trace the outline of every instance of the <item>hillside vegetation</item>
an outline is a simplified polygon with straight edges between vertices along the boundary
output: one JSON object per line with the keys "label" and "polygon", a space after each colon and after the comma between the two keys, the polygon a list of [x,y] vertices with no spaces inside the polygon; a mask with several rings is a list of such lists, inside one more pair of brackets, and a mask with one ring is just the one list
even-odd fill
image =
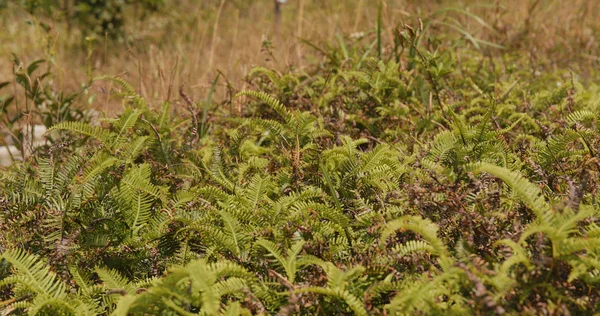
{"label": "hillside vegetation", "polygon": [[[41,56],[20,50],[7,57],[12,71],[0,85],[0,124],[9,141],[26,154],[0,170],[0,303],[4,315],[339,315],[593,315],[600,307],[600,160],[600,96],[597,36],[600,26],[592,17],[600,8],[594,1],[577,1],[564,8],[561,1],[509,2],[515,9],[495,3],[484,6],[452,2],[410,3],[402,11],[397,3],[354,1],[345,10],[342,1],[330,1],[348,29],[327,29],[311,38],[285,37],[300,31],[290,21],[316,20],[330,9],[324,2],[298,0],[281,7],[280,31],[253,41],[265,63],[228,72],[221,66],[239,57],[235,47],[212,46],[214,59],[188,59],[190,51],[180,52],[181,59],[168,60],[180,39],[188,49],[197,41],[178,38],[157,49],[162,34],[141,34],[139,43],[129,32],[132,21],[99,40],[82,26],[92,23],[63,8],[41,10],[43,1],[7,5],[0,14],[22,12],[33,3],[40,3],[30,16],[35,27],[72,28],[68,39],[59,39]],[[193,7],[207,16],[192,23],[214,23],[237,11],[237,24],[219,30],[247,32],[242,26],[261,12],[271,12],[273,2],[207,1],[203,7],[180,0],[183,9]],[[156,48],[162,66],[173,61],[171,74],[161,67],[155,75],[144,75],[144,64],[126,64],[102,46],[141,56],[144,45]],[[170,1],[144,1],[147,7],[120,7],[124,16],[146,13],[173,24],[179,12]],[[45,143],[35,146],[28,130],[34,124],[46,124]],[[139,69],[138,74],[112,72],[120,64],[123,70]],[[197,80],[207,83],[200,87],[189,79],[201,67]],[[220,60],[221,50],[236,57]],[[363,22],[352,26],[357,11]],[[572,28],[562,28],[565,21],[573,22]],[[556,13],[556,21],[542,19]],[[328,27],[327,20],[313,26]],[[508,24],[520,16],[520,24]]]}

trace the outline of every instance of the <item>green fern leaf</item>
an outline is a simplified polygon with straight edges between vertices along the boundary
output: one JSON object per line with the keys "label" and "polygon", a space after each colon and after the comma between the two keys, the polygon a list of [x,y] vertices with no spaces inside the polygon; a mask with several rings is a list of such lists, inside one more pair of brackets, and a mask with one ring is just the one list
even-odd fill
{"label": "green fern leaf", "polygon": [[292,115],[278,100],[264,92],[260,91],[251,91],[245,90],[247,91],[242,91],[235,95],[234,100],[241,96],[249,96],[254,97],[266,103],[274,110],[283,118],[285,122],[290,122]]}
{"label": "green fern leaf", "polygon": [[108,131],[99,126],[93,126],[89,124],[81,122],[61,122],[48,129],[47,134],[55,130],[66,130],[76,132],[96,139],[102,143],[106,148],[111,148],[112,140],[113,138]]}
{"label": "green fern leaf", "polygon": [[499,178],[509,185],[525,205],[531,209],[540,221],[547,221],[551,215],[550,211],[550,207],[544,198],[540,189],[531,183],[519,173],[505,168],[483,163],[477,170],[480,172],[487,172]]}

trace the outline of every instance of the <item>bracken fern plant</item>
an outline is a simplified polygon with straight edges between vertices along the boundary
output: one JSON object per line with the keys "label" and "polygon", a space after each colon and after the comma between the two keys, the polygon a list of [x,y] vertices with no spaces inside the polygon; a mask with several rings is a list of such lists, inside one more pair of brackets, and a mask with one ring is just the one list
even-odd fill
{"label": "bracken fern plant", "polygon": [[[420,39],[423,29],[406,26],[396,31],[396,49],[373,51],[378,41],[346,43],[320,50],[322,61],[304,73],[256,68],[248,74],[249,88],[227,100],[237,107],[221,107],[209,115],[210,95],[203,109],[181,90],[183,101],[152,104],[120,77],[98,77],[95,84],[113,84],[112,95],[123,100],[121,115],[96,122],[62,121],[49,130],[60,138],[28,159],[0,170],[0,227],[0,307],[9,314],[204,315],[296,314],[421,315],[474,314],[591,314],[600,307],[600,239],[598,193],[600,178],[599,149],[600,88],[582,80],[557,81],[561,71],[534,78],[532,73],[518,70],[529,62],[513,54],[498,53],[504,61],[518,66],[502,70],[477,57],[480,47],[461,47],[455,52],[435,41],[425,46]],[[172,115],[175,106],[188,107],[189,117]],[[461,53],[461,67],[453,67]]]}

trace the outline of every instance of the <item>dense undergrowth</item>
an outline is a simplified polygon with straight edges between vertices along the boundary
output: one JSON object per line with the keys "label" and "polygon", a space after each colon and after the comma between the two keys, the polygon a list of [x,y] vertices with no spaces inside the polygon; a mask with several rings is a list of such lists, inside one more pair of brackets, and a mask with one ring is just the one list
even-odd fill
{"label": "dense undergrowth", "polygon": [[217,105],[209,94],[203,101],[192,100],[181,87],[182,103],[149,104],[127,82],[115,77],[96,77],[94,85],[112,84],[111,94],[123,100],[123,114],[87,124],[81,117],[86,114],[59,107],[66,114],[51,120],[52,138],[29,159],[0,171],[0,248],[4,261],[0,262],[1,308],[12,314],[231,314],[591,314],[600,307],[600,229],[598,222],[600,89],[567,71],[531,72],[527,57],[506,52],[489,59],[465,42],[446,49],[420,43],[419,28],[406,27],[395,34],[396,47],[384,50],[376,43],[348,42],[322,50],[324,57],[304,72],[279,73],[265,68],[254,68],[247,77],[252,87]]}

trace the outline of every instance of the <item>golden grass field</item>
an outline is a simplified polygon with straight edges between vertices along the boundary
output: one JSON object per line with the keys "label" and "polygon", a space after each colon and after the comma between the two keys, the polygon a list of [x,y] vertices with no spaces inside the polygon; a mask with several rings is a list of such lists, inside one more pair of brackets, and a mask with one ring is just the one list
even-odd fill
{"label": "golden grass field", "polygon": [[[90,68],[93,75],[118,75],[132,83],[146,99],[159,101],[179,99],[177,88],[184,83],[191,96],[204,96],[212,81],[220,71],[236,90],[245,87],[244,76],[254,65],[266,65],[281,70],[303,68],[311,58],[319,57],[317,51],[302,41],[306,40],[317,45],[338,42],[338,36],[346,37],[357,32],[374,33],[379,1],[371,0],[351,0],[337,1],[315,0],[290,0],[282,6],[280,24],[275,22],[273,1],[208,0],[202,1],[180,0],[169,2],[164,11],[142,19],[134,12],[127,12],[127,42],[118,42],[99,37],[86,42],[78,32],[59,18],[46,15],[32,16],[20,7],[10,4],[0,11],[0,82],[11,80],[13,68],[12,53],[17,54],[25,63],[44,57],[53,60],[56,76],[52,82],[60,89],[74,89],[86,82]],[[567,67],[585,77],[600,61],[600,2],[592,0],[563,1],[559,0],[449,1],[400,1],[382,0],[383,36],[384,43],[391,45],[393,41],[392,31],[402,23],[417,25],[419,20],[436,20],[427,31],[467,40],[471,37],[502,45],[503,49],[482,45],[486,55],[513,53],[531,58],[532,71],[552,67]],[[118,108],[100,92],[91,106],[109,113]],[[216,95],[224,96],[226,81],[220,79]],[[263,49],[265,39],[272,42],[271,55]],[[40,26],[42,22],[51,27],[47,32]]]}

